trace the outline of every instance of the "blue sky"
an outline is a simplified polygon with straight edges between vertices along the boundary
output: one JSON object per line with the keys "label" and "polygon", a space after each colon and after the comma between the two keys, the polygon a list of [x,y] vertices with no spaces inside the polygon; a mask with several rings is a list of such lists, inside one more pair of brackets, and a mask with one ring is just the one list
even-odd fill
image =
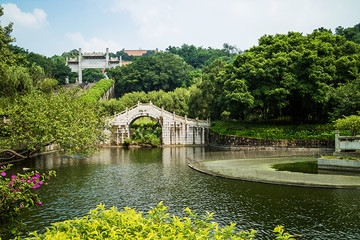
{"label": "blue sky", "polygon": [[104,52],[107,46],[112,53],[122,49],[155,49],[164,50],[169,46],[180,46],[185,43],[205,47],[222,48],[223,43],[234,45],[243,50],[248,49],[257,44],[260,37],[266,34],[286,33],[290,30],[307,34],[320,27],[330,28],[334,31],[337,26],[350,27],[360,23],[360,0],[208,0],[0,0],[6,14],[0,18],[2,27],[10,22],[14,23],[12,36],[16,38],[16,45],[37,53],[50,56],[81,47],[85,52]]}

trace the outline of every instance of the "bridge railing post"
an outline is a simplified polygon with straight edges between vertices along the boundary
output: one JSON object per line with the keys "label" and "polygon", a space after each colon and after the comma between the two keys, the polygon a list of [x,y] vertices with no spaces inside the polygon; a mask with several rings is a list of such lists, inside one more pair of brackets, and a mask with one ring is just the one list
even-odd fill
{"label": "bridge railing post", "polygon": [[339,130],[335,130],[335,152],[339,152],[341,151],[340,148],[340,142],[339,138],[340,134]]}

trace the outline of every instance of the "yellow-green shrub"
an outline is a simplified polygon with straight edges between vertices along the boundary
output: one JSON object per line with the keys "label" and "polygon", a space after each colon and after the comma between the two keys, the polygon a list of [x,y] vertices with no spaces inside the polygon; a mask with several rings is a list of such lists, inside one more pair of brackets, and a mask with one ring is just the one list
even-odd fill
{"label": "yellow-green shrub", "polygon": [[[226,239],[249,240],[254,238],[256,233],[253,229],[249,232],[239,231],[235,231],[235,224],[232,223],[224,228],[220,228],[217,223],[212,222],[212,213],[207,213],[202,216],[195,215],[188,207],[184,210],[187,216],[180,218],[175,216],[171,216],[167,211],[167,207],[160,202],[157,206],[144,215],[142,212],[138,212],[134,209],[126,207],[124,211],[118,211],[116,207],[106,210],[104,205],[100,204],[96,209],[90,211],[88,216],[85,216],[79,219],[69,220],[62,222],[54,223],[52,227],[47,229],[44,234],[30,233],[28,239],[123,239],[211,239]],[[283,232],[282,226],[278,229],[282,231],[276,231],[278,237],[292,237],[288,233],[286,236]],[[279,239],[292,239],[290,238],[276,238]]]}

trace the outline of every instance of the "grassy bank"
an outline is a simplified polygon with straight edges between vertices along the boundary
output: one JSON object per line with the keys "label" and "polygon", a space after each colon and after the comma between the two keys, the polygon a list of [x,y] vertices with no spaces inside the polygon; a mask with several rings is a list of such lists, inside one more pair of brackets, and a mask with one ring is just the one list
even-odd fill
{"label": "grassy bank", "polygon": [[[226,120],[220,121],[213,122],[211,126],[211,130],[220,134],[232,136],[239,136],[252,138],[280,140],[281,139],[334,139],[334,130],[332,124],[310,124],[298,125],[284,124],[262,123],[258,122],[254,123],[240,121],[230,120]],[[345,132],[345,131],[341,133],[345,135],[350,133]]]}

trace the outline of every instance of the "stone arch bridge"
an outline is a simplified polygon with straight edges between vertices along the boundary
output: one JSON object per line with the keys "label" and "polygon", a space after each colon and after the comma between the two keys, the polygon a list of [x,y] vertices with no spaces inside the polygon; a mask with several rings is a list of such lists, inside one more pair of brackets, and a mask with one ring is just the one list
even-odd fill
{"label": "stone arch bridge", "polygon": [[138,104],[119,113],[110,118],[110,123],[112,127],[111,138],[111,143],[116,145],[123,144],[126,138],[130,138],[130,127],[135,120],[141,117],[150,117],[158,120],[162,128],[162,137],[161,141],[163,145],[182,145],[205,144],[209,144],[209,136],[210,120],[204,120],[192,119],[179,116],[174,113],[171,113],[150,103],[142,103],[138,102]]}

